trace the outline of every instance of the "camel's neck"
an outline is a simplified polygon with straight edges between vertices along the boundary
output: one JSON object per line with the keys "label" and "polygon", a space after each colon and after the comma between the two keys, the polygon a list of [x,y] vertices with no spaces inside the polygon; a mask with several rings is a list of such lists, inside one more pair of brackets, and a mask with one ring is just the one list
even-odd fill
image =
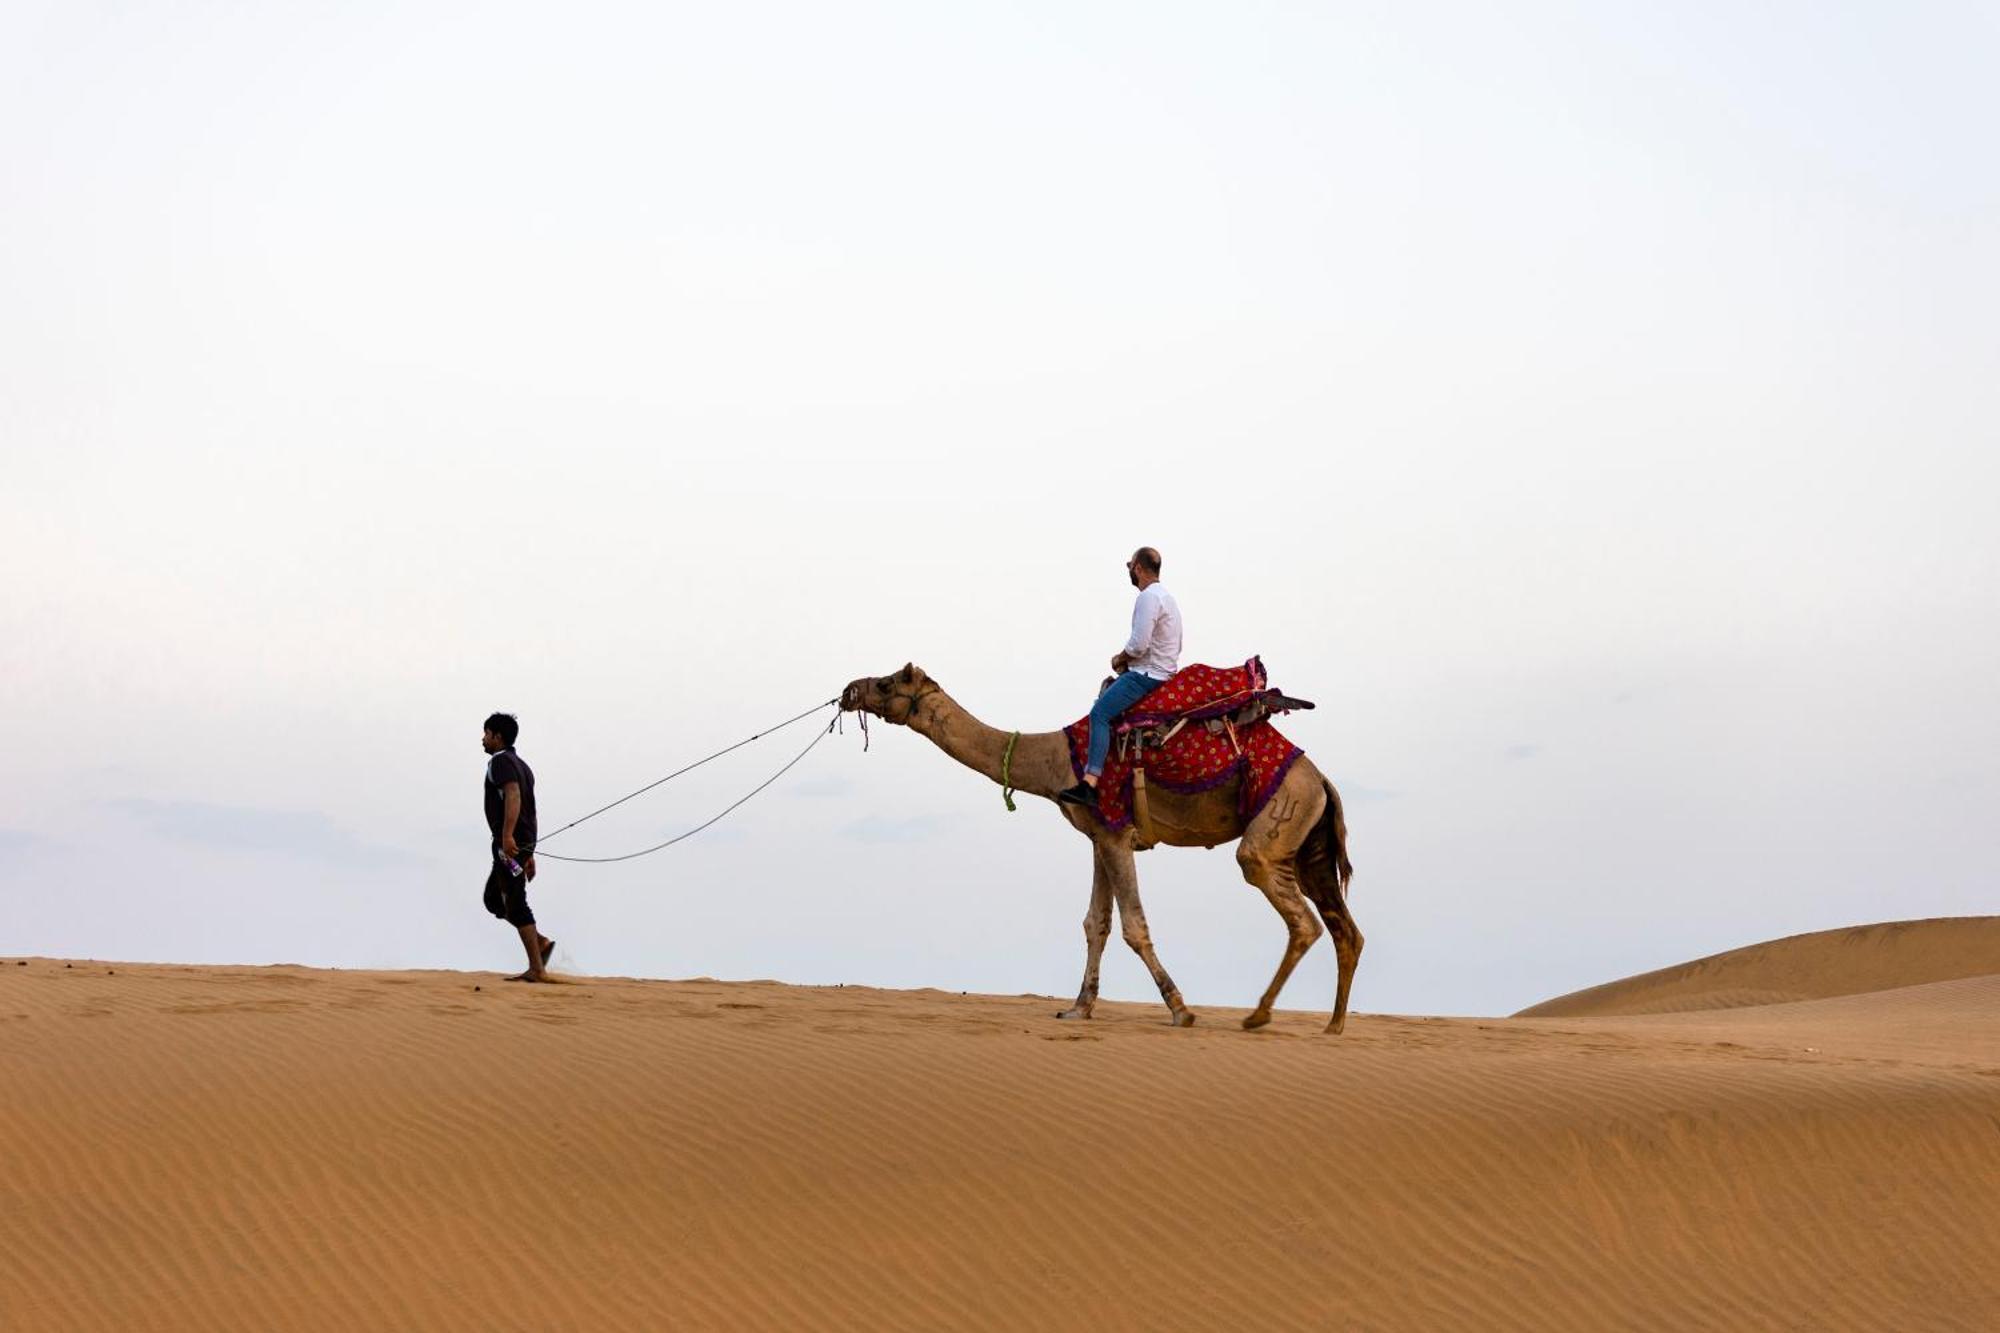
{"label": "camel's neck", "polygon": [[977,720],[940,689],[927,694],[909,725],[954,759],[997,783],[1003,782],[1003,763],[1006,768],[1006,781],[1022,792],[1050,797],[1075,782],[1067,740],[1062,732],[1022,733],[1014,744],[1010,760],[1007,748],[1015,733],[995,729]]}

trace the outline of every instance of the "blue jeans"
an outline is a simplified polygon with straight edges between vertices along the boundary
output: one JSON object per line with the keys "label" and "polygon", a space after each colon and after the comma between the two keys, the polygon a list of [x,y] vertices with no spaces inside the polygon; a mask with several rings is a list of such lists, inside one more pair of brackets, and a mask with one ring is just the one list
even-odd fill
{"label": "blue jeans", "polygon": [[1127,670],[1101,693],[1089,714],[1090,728],[1086,773],[1101,776],[1109,749],[1112,722],[1163,683],[1141,673]]}

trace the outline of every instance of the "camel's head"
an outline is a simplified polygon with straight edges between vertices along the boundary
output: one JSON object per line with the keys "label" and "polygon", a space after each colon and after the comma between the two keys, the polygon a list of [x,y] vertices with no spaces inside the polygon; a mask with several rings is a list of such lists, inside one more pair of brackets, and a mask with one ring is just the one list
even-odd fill
{"label": "camel's head", "polygon": [[926,696],[937,692],[939,688],[922,669],[907,663],[901,670],[890,676],[857,679],[846,687],[839,700],[843,711],[857,711],[877,716],[892,724],[907,725]]}

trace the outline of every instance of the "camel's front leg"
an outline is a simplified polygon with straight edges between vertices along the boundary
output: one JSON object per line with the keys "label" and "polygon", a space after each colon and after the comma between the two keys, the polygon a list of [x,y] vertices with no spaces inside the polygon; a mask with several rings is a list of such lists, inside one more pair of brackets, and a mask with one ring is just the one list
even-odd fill
{"label": "camel's front leg", "polygon": [[1100,843],[1099,847],[1106,874],[1118,906],[1123,938],[1145,963],[1170,1011],[1170,1024],[1179,1027],[1192,1026],[1196,1016],[1187,1008],[1177,987],[1157,957],[1151,942],[1138,892],[1135,859],[1129,846],[1110,846]]}
{"label": "camel's front leg", "polygon": [[1112,893],[1101,855],[1093,852],[1093,878],[1091,899],[1083,925],[1086,942],[1086,964],[1075,1005],[1056,1014],[1059,1019],[1090,1019],[1098,996],[1101,957],[1109,932],[1112,907]]}

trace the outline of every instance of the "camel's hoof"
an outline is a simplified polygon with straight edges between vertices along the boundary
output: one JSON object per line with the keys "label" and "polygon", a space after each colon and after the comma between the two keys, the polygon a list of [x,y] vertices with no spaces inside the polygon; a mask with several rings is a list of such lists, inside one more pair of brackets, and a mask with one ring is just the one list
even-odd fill
{"label": "camel's hoof", "polygon": [[1324,1035],[1340,1035],[1344,1032],[1345,1019],[1330,1021],[1323,1030]]}
{"label": "camel's hoof", "polygon": [[1271,1021],[1271,1014],[1267,1012],[1257,1013],[1253,1012],[1242,1020],[1241,1026],[1246,1031],[1259,1029],[1268,1025]]}
{"label": "camel's hoof", "polygon": [[1090,1020],[1093,1016],[1092,1011],[1079,1007],[1074,1007],[1069,1009],[1058,1011],[1055,1016],[1060,1020],[1071,1021]]}
{"label": "camel's hoof", "polygon": [[1196,1016],[1192,1011],[1182,1010],[1170,1015],[1169,1025],[1179,1028],[1185,1028],[1193,1026],[1196,1020]]}

